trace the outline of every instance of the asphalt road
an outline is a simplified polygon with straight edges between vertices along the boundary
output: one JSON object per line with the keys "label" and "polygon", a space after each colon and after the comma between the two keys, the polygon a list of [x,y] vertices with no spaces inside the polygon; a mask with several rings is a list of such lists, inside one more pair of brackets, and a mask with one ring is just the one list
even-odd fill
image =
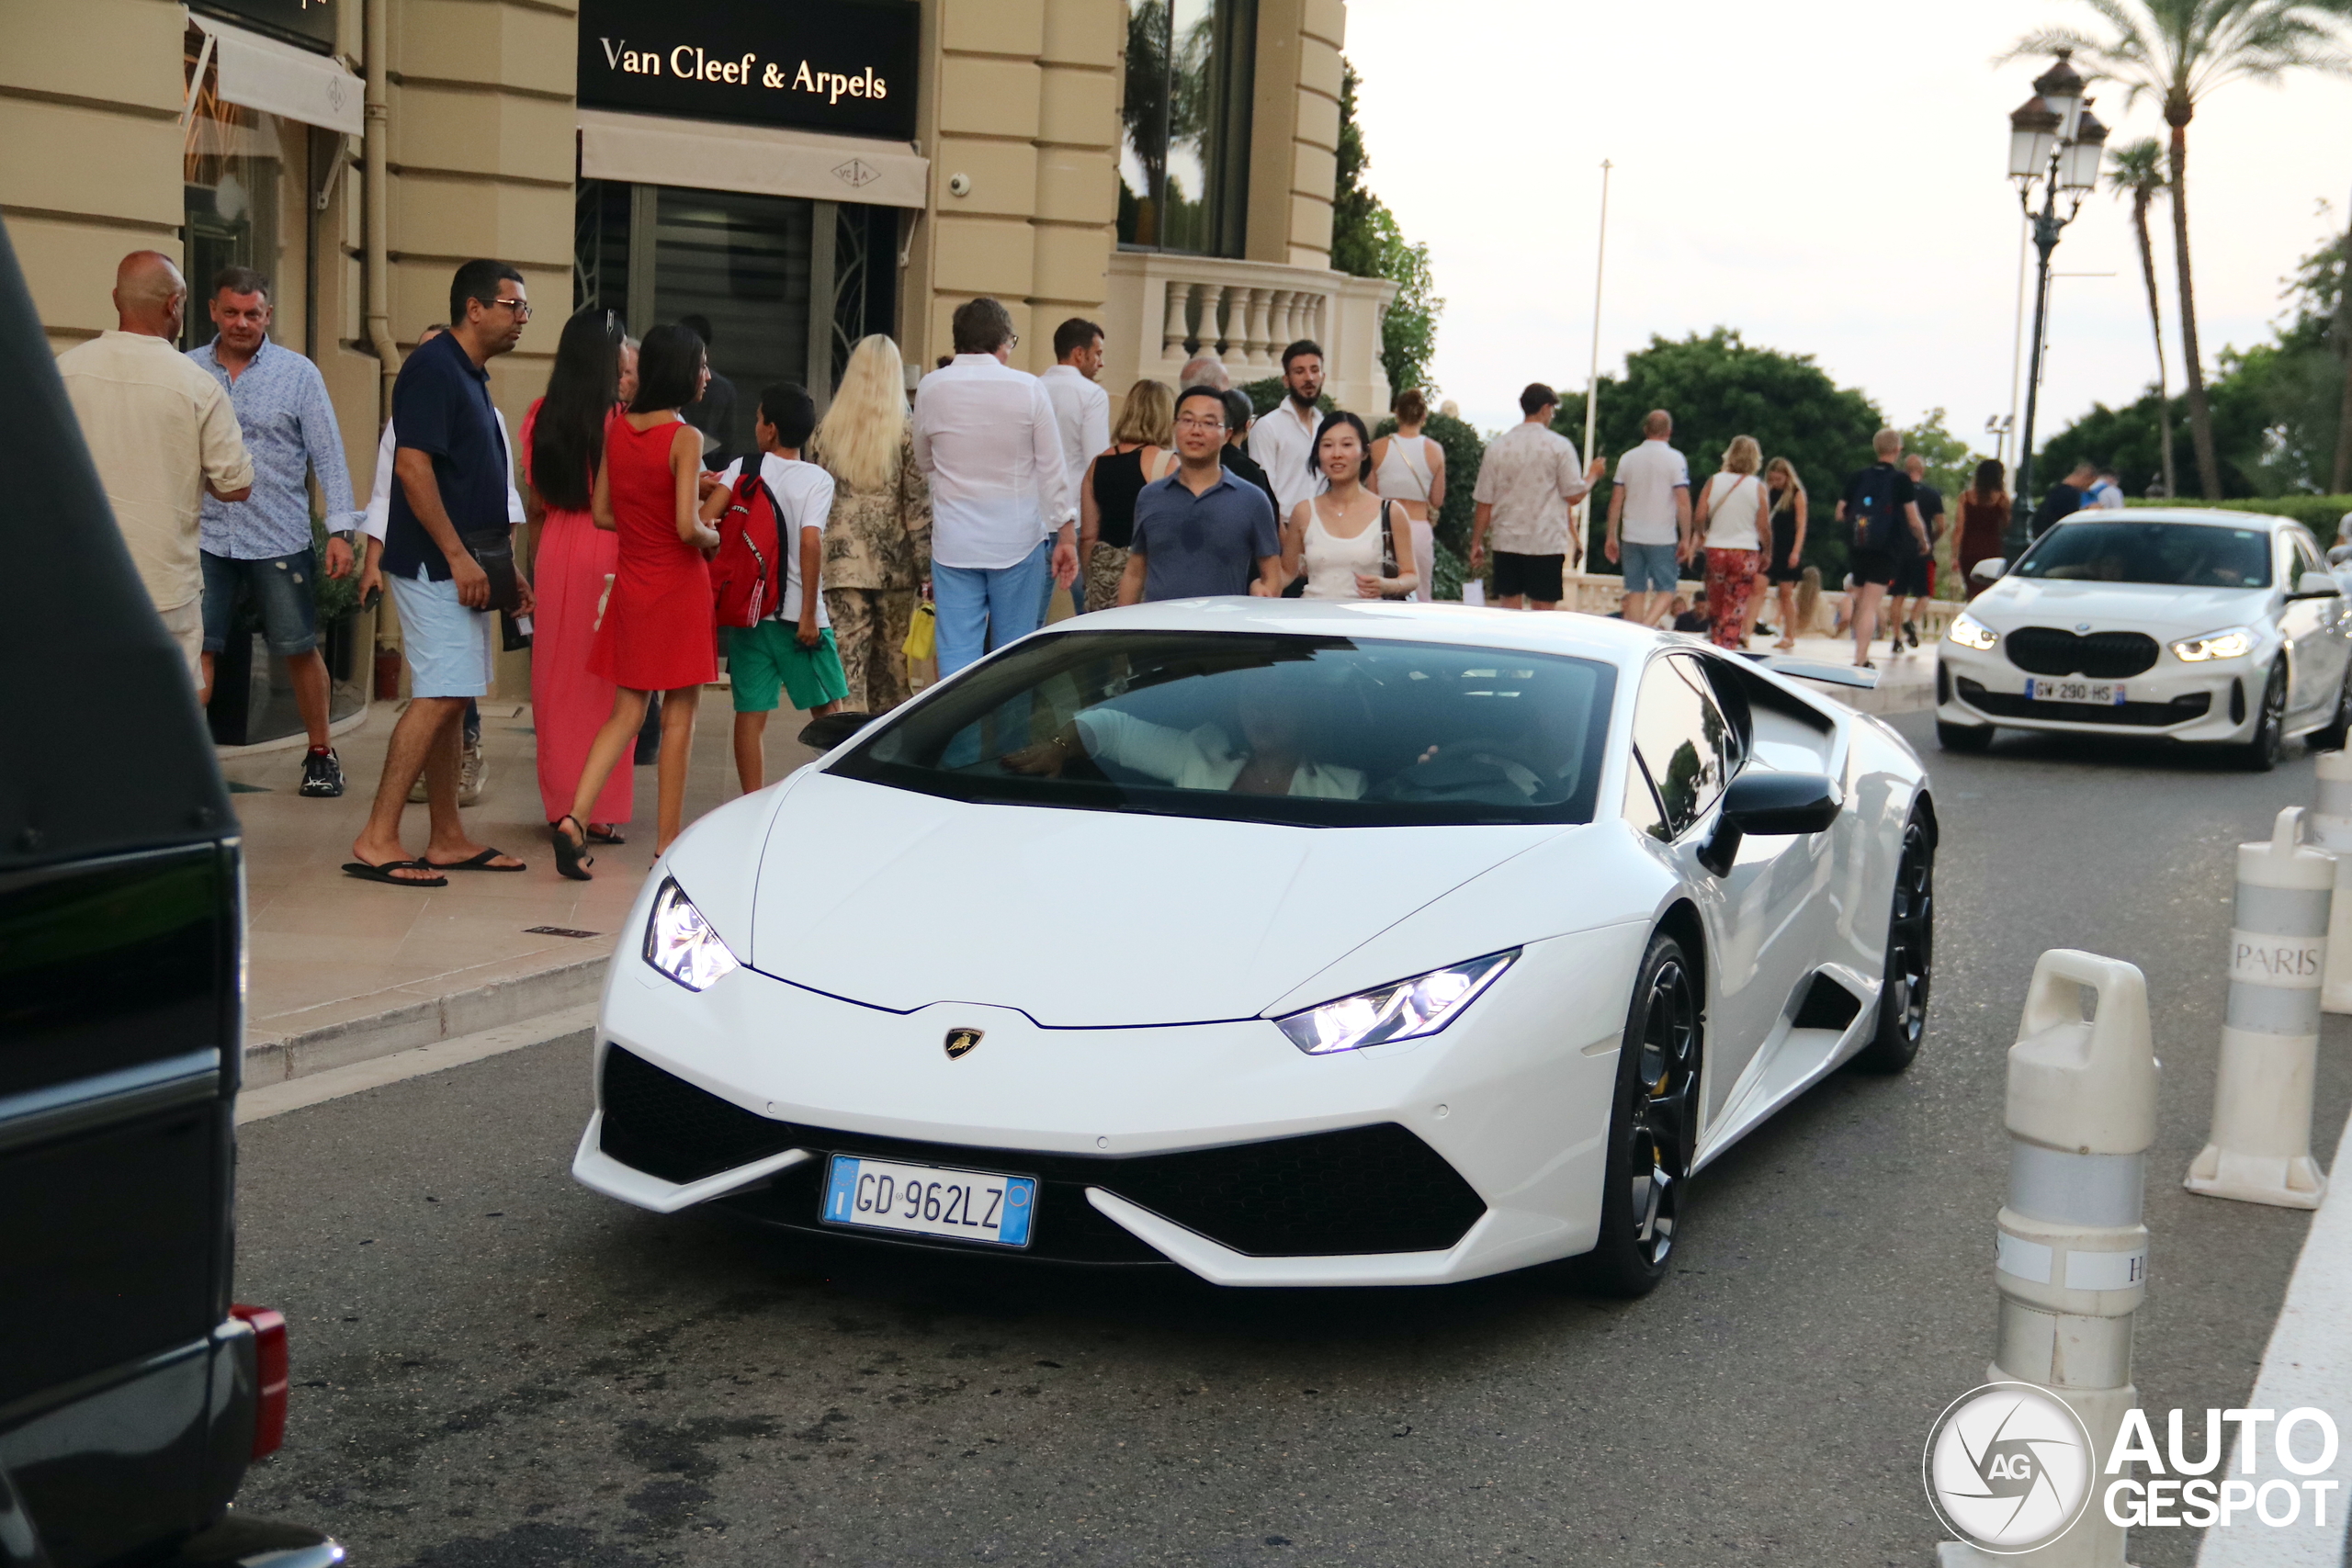
{"label": "asphalt road", "polygon": [[[1926,715],[1898,720],[1934,768],[1942,821],[1938,969],[1928,1045],[1902,1077],[1833,1077],[1698,1180],[1675,1276],[1644,1303],[1600,1303],[1541,1276],[1414,1292],[1221,1293],[1191,1281],[947,1265],[771,1240],[710,1219],[643,1214],[573,1186],[566,1168],[590,1102],[584,1040],[562,1041],[256,1122],[243,1133],[240,1295],[287,1312],[297,1382],[287,1448],[249,1480],[243,1506],[333,1529],[362,1567],[644,1568],[649,1564],[1236,1563],[1924,1564],[1939,1533],[1919,1488],[1919,1450],[1935,1414],[1980,1379],[1993,1346],[1992,1224],[2006,1181],[2003,1065],[2036,954],[2063,944],[2131,959],[2147,971],[2164,1082],[2148,1192],[2153,1287],[2139,1325],[2137,1382],[2151,1409],[2237,1404],[2250,1386],[2306,1222],[2300,1214],[2189,1197],[2177,1186],[2210,1118],[2233,846],[2312,792],[2307,758],[2259,777],[2161,752],[2010,738],[1984,758],[1937,754]],[[2352,1098],[2344,1027],[2331,1019],[2318,1084],[2323,1158]],[[2193,1561],[2195,1531],[2136,1531],[2133,1558],[2154,1568]]]}

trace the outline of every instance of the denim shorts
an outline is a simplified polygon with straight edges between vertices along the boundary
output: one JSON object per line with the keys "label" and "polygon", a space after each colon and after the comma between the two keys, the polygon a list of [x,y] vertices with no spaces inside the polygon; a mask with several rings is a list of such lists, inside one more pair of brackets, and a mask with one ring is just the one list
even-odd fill
{"label": "denim shorts", "polygon": [[400,622],[404,653],[411,674],[411,696],[421,698],[464,698],[486,695],[492,671],[497,618],[492,612],[470,610],[460,604],[454,581],[429,581],[421,566],[418,578],[388,578]]}
{"label": "denim shorts", "polygon": [[1639,544],[1621,539],[1620,546],[1625,592],[1673,592],[1677,585],[1679,565],[1676,544]]}
{"label": "denim shorts", "polygon": [[201,551],[203,651],[218,654],[227,648],[240,595],[248,593],[256,604],[268,652],[280,657],[298,655],[318,647],[313,577],[318,570],[312,550],[307,548],[282,557],[240,560]]}

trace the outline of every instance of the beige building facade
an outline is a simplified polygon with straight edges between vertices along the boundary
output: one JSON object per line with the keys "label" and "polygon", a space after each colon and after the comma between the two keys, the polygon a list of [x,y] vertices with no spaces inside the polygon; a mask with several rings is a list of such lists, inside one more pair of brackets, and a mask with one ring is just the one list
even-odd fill
{"label": "beige building facade", "polygon": [[823,398],[857,336],[889,332],[916,370],[948,351],[948,317],[962,300],[989,293],[1011,307],[1021,338],[1015,363],[1044,369],[1056,324],[1078,315],[1103,325],[1114,398],[1138,376],[1170,379],[1196,350],[1218,353],[1238,382],[1277,373],[1281,347],[1300,336],[1323,344],[1337,400],[1367,413],[1385,408],[1379,324],[1394,286],[1329,270],[1344,0],[0,0],[0,212],[56,350],[110,327],[114,264],[138,247],[179,257],[195,288],[190,342],[209,338],[200,299],[219,265],[253,265],[276,280],[275,339],[319,363],[336,402],[356,489],[368,491],[390,374],[426,324],[445,318],[451,271],[477,254],[517,265],[537,310],[517,352],[493,363],[493,397],[518,429],[574,307],[613,309],[638,333],[655,321],[696,320],[736,394],[734,412],[712,409],[714,450],[748,444],[751,402],[769,380],[801,380]]}

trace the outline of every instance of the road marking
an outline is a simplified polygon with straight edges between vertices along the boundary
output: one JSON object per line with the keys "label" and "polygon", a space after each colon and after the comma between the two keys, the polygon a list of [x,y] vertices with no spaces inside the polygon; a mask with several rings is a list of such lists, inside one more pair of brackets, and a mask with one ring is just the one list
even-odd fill
{"label": "road marking", "polygon": [[[2246,1408],[2285,1412],[2308,1405],[2326,1412],[2341,1424],[2352,1414],[2352,1331],[2346,1328],[2343,1304],[2352,1298],[2352,1201],[2335,1187],[2313,1215]],[[2327,1495],[2325,1528],[2311,1528],[2307,1512],[2293,1527],[2267,1528],[2245,1518],[2205,1532],[2198,1568],[2340,1568],[2345,1562],[2346,1506],[2352,1487],[2341,1487]],[[2301,1483],[2280,1468],[2265,1423],[2252,1471],[2256,1488],[2267,1478]],[[2342,1173],[2352,1152],[2352,1120],[2348,1120],[2330,1168]],[[2352,1450],[2344,1450],[2326,1475],[2352,1482]],[[2244,1475],[2234,1456],[2222,1474]],[[2298,1445],[2307,1454],[2311,1435],[2305,1430]]]}
{"label": "road marking", "polygon": [[475,1033],[240,1092],[235,1119],[240,1125],[353,1094],[594,1029],[598,1003],[589,1002]]}

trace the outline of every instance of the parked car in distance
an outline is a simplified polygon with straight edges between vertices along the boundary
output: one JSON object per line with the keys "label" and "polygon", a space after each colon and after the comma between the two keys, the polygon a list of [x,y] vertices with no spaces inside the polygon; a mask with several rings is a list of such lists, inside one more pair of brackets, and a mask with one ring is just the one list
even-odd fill
{"label": "parked car in distance", "polygon": [[115,525],[2,225],[0,229],[0,420],[10,434],[10,480],[0,491],[0,1568],[194,1568],[194,1564],[330,1568],[344,1552],[319,1531],[232,1514],[231,1501],[249,1463],[277,1449],[284,1432],[288,1380],[286,1325],[278,1313],[232,1301],[235,1101],[243,1032],[243,874],[238,830],[181,655],[158,618]]}
{"label": "parked car in distance", "polygon": [[2000,727],[2165,739],[2232,750],[2244,765],[2264,772],[2276,765],[2287,742],[2301,736],[2322,747],[2343,746],[2352,717],[2352,604],[2310,532],[2290,519],[2240,513],[2170,507],[2075,513],[2045,532],[2014,563],[1983,562],[1977,576],[1996,579],[1955,617],[1938,649],[1937,729],[1946,750],[1982,751]]}

